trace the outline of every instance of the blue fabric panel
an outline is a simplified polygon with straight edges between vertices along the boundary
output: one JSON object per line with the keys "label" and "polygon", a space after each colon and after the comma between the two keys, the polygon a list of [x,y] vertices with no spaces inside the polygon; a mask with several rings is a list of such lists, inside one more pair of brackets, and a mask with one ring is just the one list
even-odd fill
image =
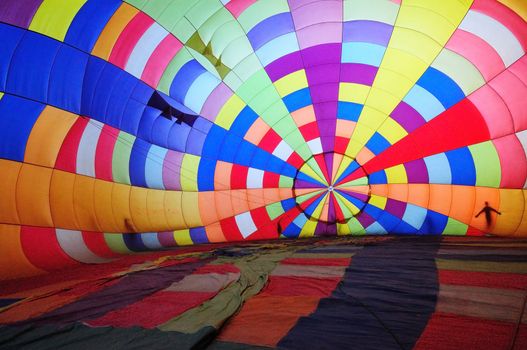
{"label": "blue fabric panel", "polygon": [[427,216],[422,226],[419,231],[419,233],[424,234],[441,234],[444,230],[446,226],[448,221],[448,217],[446,216],[431,210],[428,210]]}
{"label": "blue fabric panel", "polygon": [[147,157],[150,148],[150,144],[138,138],[136,139],[132,148],[129,165],[130,177],[131,184],[135,186],[147,187],[145,176],[146,157]]}
{"label": "blue fabric panel", "polygon": [[338,183],[343,179],[352,173],[359,168],[359,164],[355,161],[354,161],[350,163],[350,164],[334,183]]}
{"label": "blue fabric panel", "polygon": [[80,114],[82,93],[83,81],[89,58],[87,54],[72,48],[66,45],[62,45],[58,52],[50,75],[49,86],[48,103],[76,114]]}
{"label": "blue fabric panel", "polygon": [[0,158],[9,159],[19,161],[23,161],[28,138],[33,127],[40,114],[44,108],[43,104],[29,100],[6,94],[0,101]]}
{"label": "blue fabric panel", "polygon": [[137,252],[143,251],[147,251],[148,249],[144,244],[141,238],[141,234],[135,233],[131,233],[127,234],[123,235],[124,242],[127,248],[132,251]]}
{"label": "blue fabric panel", "polygon": [[474,186],[476,182],[476,173],[474,164],[473,159],[468,147],[464,147],[451,151],[445,152],[449,162],[452,176],[452,184],[459,185],[465,185]]}
{"label": "blue fabric panel", "polygon": [[185,64],[183,66],[178,72],[174,78],[171,85],[170,90],[170,96],[178,101],[178,102],[183,103],[183,102],[188,90],[196,78],[207,71],[199,62],[193,59]]}
{"label": "blue fabric panel", "polygon": [[252,163],[252,158],[254,154],[256,148],[257,147],[250,143],[245,141],[240,144],[239,147],[237,147],[234,159],[234,163],[250,167]]}
{"label": "blue fabric panel", "polygon": [[195,228],[191,228],[189,231],[191,240],[196,244],[203,243],[208,243],[209,241],[207,237],[206,232],[204,227],[197,227]]}
{"label": "blue fabric panel", "polygon": [[202,117],[198,116],[198,117],[194,122],[192,126],[192,127],[198,131],[200,131],[203,133],[208,134],[208,133],[214,124],[208,120]]}
{"label": "blue fabric panel", "polygon": [[[136,85],[137,85],[137,79],[131,75],[124,72],[119,75],[119,77],[116,88],[112,89],[111,93],[110,102],[107,107],[104,119],[107,124],[117,127],[121,125],[123,118],[128,118],[129,116],[124,114]],[[138,107],[143,111],[144,107]]]}
{"label": "blue fabric panel", "polygon": [[122,75],[127,73],[123,71],[119,68],[111,64],[107,63],[101,73],[95,89],[89,116],[103,122],[106,122],[107,109],[110,104],[120,104],[124,102],[113,98],[112,97],[112,91],[119,88],[118,84]]}
{"label": "blue fabric panel", "polygon": [[123,113],[123,117],[120,123],[120,129],[133,135],[137,134],[141,118],[146,106],[132,99],[130,99],[126,105]]}
{"label": "blue fabric panel", "polygon": [[338,105],[337,118],[340,119],[348,120],[357,122],[363,108],[363,105],[355,103],[349,102],[338,102]]}
{"label": "blue fabric panel", "polygon": [[284,13],[278,14],[265,19],[252,28],[247,34],[248,37],[255,51],[269,41],[284,34],[295,31],[290,11]]}
{"label": "blue fabric panel", "polygon": [[385,184],[387,183],[387,179],[386,174],[384,170],[382,170],[377,172],[376,172],[368,176],[370,185],[371,184]]}
{"label": "blue fabric panel", "polygon": [[13,26],[7,25],[0,22],[0,36],[1,40],[0,51],[0,91],[5,91],[6,83],[13,55],[17,46],[22,39],[25,31]]}
{"label": "blue fabric panel", "polygon": [[202,153],[203,148],[207,135],[193,128],[191,128],[188,139],[187,140],[186,148],[186,152],[192,154],[197,155],[201,155]]}
{"label": "blue fabric panel", "polygon": [[465,96],[461,88],[449,77],[445,74],[431,67],[429,67],[418,81],[417,84],[430,92],[440,101],[443,106],[447,109],[462,100]]}
{"label": "blue fabric panel", "polygon": [[398,234],[400,234],[413,235],[418,233],[418,230],[414,227],[403,221],[401,221],[398,226],[395,227],[393,231],[394,232]]}
{"label": "blue fabric panel", "polygon": [[151,137],[151,141],[152,143],[165,148],[169,148],[169,141],[168,141],[171,129],[174,122],[165,118],[162,116],[158,116],[154,121],[152,126]]}
{"label": "blue fabric panel", "polygon": [[154,123],[160,115],[160,111],[157,109],[152,107],[146,106],[143,112],[139,126],[137,136],[149,142],[151,142],[152,137],[151,136]]}
{"label": "blue fabric panel", "polygon": [[256,146],[253,157],[251,161],[251,167],[268,171],[267,165],[272,156],[271,154],[257,147]]}
{"label": "blue fabric panel", "polygon": [[309,88],[304,88],[288,95],[283,98],[284,103],[290,112],[293,112],[308,105],[312,104]]}
{"label": "blue fabric panel", "polygon": [[383,211],[381,215],[377,218],[377,222],[382,225],[384,229],[388,232],[389,232],[393,231],[396,226],[401,223],[401,219],[385,211]]}
{"label": "blue fabric panel", "polygon": [[309,176],[301,172],[300,171],[296,177],[296,179],[314,184],[317,186],[324,187],[325,187],[323,184]]}
{"label": "blue fabric panel", "polygon": [[389,142],[381,135],[377,132],[374,133],[374,134],[367,143],[366,147],[376,155],[377,155],[382,152],[390,146],[391,146]]}
{"label": "blue fabric panel", "polygon": [[242,137],[244,136],[254,122],[258,117],[258,116],[249,106],[245,106],[236,118],[230,128],[230,131]]}
{"label": "blue fabric panel", "polygon": [[281,161],[283,162],[282,169],[279,173],[286,176],[293,178],[295,177],[297,170],[296,168],[288,163]]}
{"label": "blue fabric panel", "polygon": [[79,11],[78,11],[68,29],[64,42],[65,42],[86,52],[91,52],[99,36],[107,23],[112,16],[122,3],[122,0],[90,0],[85,3]]}
{"label": "blue fabric panel", "polygon": [[97,87],[97,83],[107,63],[96,57],[90,56],[88,61],[84,78],[83,83],[82,93],[81,108],[81,114],[86,116],[90,116],[92,102],[94,98]]}
{"label": "blue fabric panel", "polygon": [[191,127],[184,123],[178,124],[174,123],[171,128],[168,140],[169,149],[181,152],[185,152],[187,142],[191,129]]}
{"label": "blue fabric panel", "polygon": [[19,44],[13,56],[10,72],[8,78],[6,92],[9,92],[43,102],[47,102],[50,73],[56,56],[59,49],[62,44],[48,37],[28,31]]}
{"label": "blue fabric panel", "polygon": [[[277,157],[273,155],[271,155],[267,164],[266,171],[275,172],[273,173],[281,174],[284,166],[284,161]],[[296,174],[296,168],[294,172],[293,176],[293,179]]]}
{"label": "blue fabric panel", "polygon": [[211,159],[205,158],[201,158],[199,165],[198,172],[197,183],[198,181],[198,191],[210,191],[214,190],[214,178],[216,165],[216,161]]}
{"label": "blue fabric panel", "polygon": [[151,87],[147,85],[143,82],[128,73],[131,78],[136,80],[137,82],[132,95],[132,98],[139,102],[143,104],[148,104],[148,102],[152,95],[154,91]]}
{"label": "blue fabric panel", "polygon": [[226,130],[216,125],[212,125],[208,134],[207,135],[202,152],[202,157],[206,157],[215,160],[219,158],[220,147],[217,146],[222,144],[227,134]]}
{"label": "blue fabric panel", "polygon": [[291,198],[281,201],[281,203],[283,210],[287,212],[289,210],[295,207],[296,206],[296,202],[294,198]]}
{"label": "blue fabric panel", "polygon": [[234,163],[234,159],[236,154],[237,149],[243,142],[247,142],[235,135],[230,133],[228,133],[224,139],[224,141],[220,148],[221,152],[219,154],[219,159],[223,161]]}
{"label": "blue fabric panel", "polygon": [[316,209],[317,207],[320,203],[325,197],[325,195],[323,194],[321,194],[309,205],[304,209],[305,214],[306,214],[309,216],[311,216]]}
{"label": "blue fabric panel", "polygon": [[358,199],[344,192],[340,191],[337,192],[358,208],[360,209],[361,208],[365,205],[365,203]]}
{"label": "blue fabric panel", "polygon": [[293,223],[292,223],[286,227],[282,233],[282,235],[288,238],[294,238],[298,237],[301,232],[301,228],[300,228]]}

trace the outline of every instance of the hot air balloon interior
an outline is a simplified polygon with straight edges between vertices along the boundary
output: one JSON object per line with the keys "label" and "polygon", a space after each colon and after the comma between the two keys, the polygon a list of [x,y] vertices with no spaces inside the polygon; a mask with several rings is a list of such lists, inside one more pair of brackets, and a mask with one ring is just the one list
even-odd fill
{"label": "hot air balloon interior", "polygon": [[441,349],[527,349],[527,0],[0,0],[0,349]]}

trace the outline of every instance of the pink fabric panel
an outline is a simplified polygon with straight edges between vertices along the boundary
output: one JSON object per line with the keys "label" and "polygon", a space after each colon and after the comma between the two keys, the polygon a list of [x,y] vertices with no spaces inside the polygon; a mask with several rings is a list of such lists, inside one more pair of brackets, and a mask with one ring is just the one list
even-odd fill
{"label": "pink fabric panel", "polygon": [[342,23],[329,22],[331,23],[322,23],[303,28],[304,29],[297,30],[297,35],[299,43],[301,49],[307,48],[322,44],[333,43],[342,43]]}
{"label": "pink fabric panel", "polygon": [[518,132],[527,129],[527,86],[515,75],[509,71],[505,71],[489,83],[492,88],[497,91],[505,102],[513,118],[515,131]]}
{"label": "pink fabric panel", "polygon": [[498,138],[513,133],[514,129],[512,118],[506,104],[498,94],[498,93],[488,86],[484,86],[479,89],[468,97],[468,98],[478,109],[485,120],[487,126],[488,126],[491,138]]}
{"label": "pink fabric panel", "polygon": [[183,45],[179,40],[169,33],[155,49],[152,55],[149,59],[142,74],[141,79],[151,86],[156,88],[166,68],[175,55],[179,52]]}
{"label": "pink fabric panel", "polygon": [[145,32],[154,22],[150,17],[140,11],[126,26],[115,44],[109,57],[109,61],[119,67],[124,69],[131,53],[141,37]]}
{"label": "pink fabric panel", "polygon": [[335,22],[340,23],[341,29],[342,32],[342,3],[339,1],[325,1],[321,2],[316,2],[300,7],[292,12],[296,30],[320,23]]}
{"label": "pink fabric panel", "polygon": [[224,6],[232,13],[233,16],[237,18],[250,6],[257,1],[255,0],[233,0]]}
{"label": "pink fabric panel", "polygon": [[458,29],[451,38],[445,47],[461,55],[474,64],[484,77],[487,82],[505,69],[504,63],[498,53],[489,44],[479,37],[468,32]]}
{"label": "pink fabric panel", "polygon": [[181,190],[180,177],[183,154],[179,152],[168,150],[163,163],[163,171],[162,175],[163,179],[163,184],[167,190]]}
{"label": "pink fabric panel", "polygon": [[226,102],[233,94],[229,87],[227,87],[224,83],[220,83],[208,97],[199,114],[211,121],[214,121],[218,113],[223,106]]}
{"label": "pink fabric panel", "polygon": [[513,134],[492,141],[498,153],[501,165],[501,170],[502,174],[501,179],[500,188],[517,188],[522,189],[527,177],[527,159],[522,145],[514,133]]}

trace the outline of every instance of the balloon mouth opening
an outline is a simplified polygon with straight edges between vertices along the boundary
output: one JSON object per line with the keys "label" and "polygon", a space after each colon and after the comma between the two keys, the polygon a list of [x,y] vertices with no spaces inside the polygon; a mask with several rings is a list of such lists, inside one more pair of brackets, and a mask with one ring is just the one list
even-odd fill
{"label": "balloon mouth opening", "polygon": [[371,197],[371,186],[369,180],[369,176],[360,163],[356,159],[337,152],[326,152],[313,155],[299,167],[295,176],[292,189],[296,208],[308,220],[327,225],[345,224],[362,213],[366,207]]}

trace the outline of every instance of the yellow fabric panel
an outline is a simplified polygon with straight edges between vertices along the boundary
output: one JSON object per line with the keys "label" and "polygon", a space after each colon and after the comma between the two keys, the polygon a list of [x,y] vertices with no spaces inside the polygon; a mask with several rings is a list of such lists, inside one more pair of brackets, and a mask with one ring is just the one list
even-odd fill
{"label": "yellow fabric panel", "polygon": [[[412,7],[419,7],[427,9],[446,19],[456,27],[463,19],[474,0],[445,0],[439,1],[417,0],[403,0],[403,6]],[[436,25],[436,23],[423,23],[427,26],[432,27]],[[430,21],[434,21],[435,20],[429,17]]]}
{"label": "yellow fabric panel", "polygon": [[[385,116],[389,115],[393,110],[400,102],[401,98],[398,98],[391,93],[391,91],[397,91],[397,89],[393,89],[393,87],[388,88],[378,83],[377,86],[383,86],[383,89],[375,87],[372,88],[368,97],[368,106],[375,106],[375,109],[380,112]],[[398,79],[400,80],[399,87],[402,83],[402,79]]]}
{"label": "yellow fabric panel", "polygon": [[308,86],[307,78],[304,69],[302,69],[287,75],[274,82],[276,89],[281,97],[283,97]]}
{"label": "yellow fabric panel", "polygon": [[373,205],[381,209],[384,209],[386,205],[387,201],[387,198],[383,196],[382,197],[377,195],[372,194],[370,199],[369,204]]}
{"label": "yellow fabric panel", "polygon": [[493,230],[494,233],[506,235],[513,235],[520,224],[522,220],[524,209],[524,191],[519,189],[500,189],[500,208],[495,208],[503,214],[496,217],[496,224]]}
{"label": "yellow fabric panel", "polygon": [[104,232],[124,232],[125,225],[124,220],[118,223],[114,218],[113,211],[113,200],[112,196],[113,188],[113,183],[106,181],[96,180],[94,183],[94,207],[97,221]]}
{"label": "yellow fabric panel", "polygon": [[27,277],[45,273],[45,271],[41,270],[30,263],[27,259],[21,246],[20,233],[20,226],[14,225],[8,225],[0,224],[0,275],[2,279],[9,279]]}
{"label": "yellow fabric panel", "polygon": [[[113,183],[112,190],[112,211],[117,225],[122,226],[126,226],[124,221],[129,220],[129,225],[135,226],[134,218],[131,213],[130,207],[130,203],[131,191],[132,187],[124,184]],[[125,232],[127,227],[123,227],[123,229],[119,229],[118,232]]]}
{"label": "yellow fabric panel", "polygon": [[231,126],[235,119],[241,111],[246,105],[237,95],[232,95],[231,97],[224,105],[221,109],[216,118],[215,121],[216,124],[228,130],[229,130]]}
{"label": "yellow fabric panel", "polygon": [[174,238],[177,244],[181,246],[189,245],[193,245],[193,241],[191,240],[190,233],[189,229],[185,229],[181,230],[178,230],[174,231]]}
{"label": "yellow fabric panel", "polygon": [[[428,36],[439,43],[445,43],[450,37],[451,33],[455,30],[455,26],[446,18],[434,11],[437,10],[442,10],[443,6],[448,7],[448,1],[441,1],[441,7],[431,8],[408,6],[402,6],[397,19],[397,25],[403,27],[421,32]],[[427,4],[424,6],[428,7],[434,6],[433,1],[431,5]],[[451,10],[455,11],[455,9],[450,6]],[[450,14],[444,13],[448,16]]]}
{"label": "yellow fabric panel", "polygon": [[63,41],[71,23],[77,13],[87,0],[44,0],[35,14],[29,27],[30,30],[49,36],[58,40]]}
{"label": "yellow fabric panel", "polygon": [[300,238],[313,237],[316,229],[317,223],[318,222],[314,221],[308,220],[303,226],[299,235]]}
{"label": "yellow fabric panel", "polygon": [[520,16],[526,21],[527,21],[527,3],[523,0],[499,0],[499,2],[500,2],[508,7],[518,14]]}
{"label": "yellow fabric panel", "polygon": [[370,86],[360,84],[352,83],[340,83],[339,88],[339,101],[352,102],[360,104],[364,104],[370,90]]}
{"label": "yellow fabric panel", "polygon": [[0,223],[20,223],[17,211],[16,198],[16,185],[22,165],[22,163],[0,159],[0,172],[1,176],[0,187]]}
{"label": "yellow fabric panel", "polygon": [[[402,51],[394,49],[389,49],[390,55],[385,56],[386,58],[383,63],[377,74],[375,82],[375,86],[379,86],[383,89],[391,94],[390,100],[386,104],[394,107],[398,104],[396,102],[394,106],[394,99],[402,100],[406,94],[413,86],[416,83],[410,78],[417,67],[421,67],[424,71],[426,68],[426,64],[422,61],[414,56]],[[400,66],[400,62],[404,60],[412,62],[406,66]],[[391,113],[391,109],[388,113],[387,114]],[[373,103],[369,101],[368,103]]]}
{"label": "yellow fabric panel", "polygon": [[380,134],[392,145],[403,138],[409,134],[407,132],[400,124],[390,117],[389,116],[378,130],[379,134]]}
{"label": "yellow fabric panel", "polygon": [[199,211],[198,192],[182,192],[182,204],[183,214],[186,224],[190,227],[194,227],[203,226],[200,216]]}
{"label": "yellow fabric panel", "polygon": [[113,47],[119,36],[125,27],[135,15],[140,11],[126,3],[123,3],[108,22],[99,37],[92,51],[92,54],[107,60],[113,48]]}
{"label": "yellow fabric panel", "polygon": [[21,223],[26,225],[50,227],[54,227],[50,209],[50,199],[49,195],[52,170],[47,168],[27,164],[23,164],[20,172],[16,186],[16,199],[17,209]]}
{"label": "yellow fabric panel", "polygon": [[77,175],[75,178],[73,194],[73,203],[77,220],[81,228],[88,228],[92,231],[99,231],[104,232],[103,228],[98,223],[95,210],[95,182],[96,180],[90,177]]}
{"label": "yellow fabric panel", "polygon": [[387,183],[392,184],[404,184],[408,182],[405,166],[401,164],[396,166],[395,166],[385,169],[385,171],[387,179]]}
{"label": "yellow fabric panel", "polygon": [[183,191],[197,191],[198,189],[197,178],[198,170],[200,159],[200,157],[195,155],[189,154],[184,154],[180,171],[180,179],[181,187]]}
{"label": "yellow fabric panel", "polygon": [[170,230],[174,230],[187,227],[183,216],[182,207],[182,191],[165,191],[164,210],[165,208],[168,224]]}
{"label": "yellow fabric panel", "polygon": [[67,172],[58,170],[54,170],[52,176],[50,191],[50,203],[53,220],[55,226],[67,229],[81,229],[81,225],[77,222],[73,196],[75,184],[75,179],[77,175]]}
{"label": "yellow fabric panel", "polygon": [[[368,106],[364,106],[361,116],[361,121],[364,120],[362,124],[372,130],[376,130],[384,121],[387,117],[387,114],[377,109]],[[366,138],[360,140],[368,142]]]}
{"label": "yellow fabric panel", "polygon": [[149,218],[150,222],[150,228],[146,231],[162,231],[166,230],[169,226],[165,215],[164,204],[164,191],[158,190],[148,190],[147,195],[147,214]]}
{"label": "yellow fabric panel", "polygon": [[4,95],[4,93],[2,92],[0,92],[0,101]]}
{"label": "yellow fabric panel", "polygon": [[147,197],[148,189],[137,187],[132,187],[130,193],[130,209],[131,215],[134,225],[134,229],[138,232],[147,232],[151,225],[148,217],[147,204]]}
{"label": "yellow fabric panel", "polygon": [[24,158],[25,162],[51,167],[55,165],[56,159],[61,146],[68,132],[78,117],[73,114],[51,106],[46,106],[42,112],[31,130],[26,147]]}

